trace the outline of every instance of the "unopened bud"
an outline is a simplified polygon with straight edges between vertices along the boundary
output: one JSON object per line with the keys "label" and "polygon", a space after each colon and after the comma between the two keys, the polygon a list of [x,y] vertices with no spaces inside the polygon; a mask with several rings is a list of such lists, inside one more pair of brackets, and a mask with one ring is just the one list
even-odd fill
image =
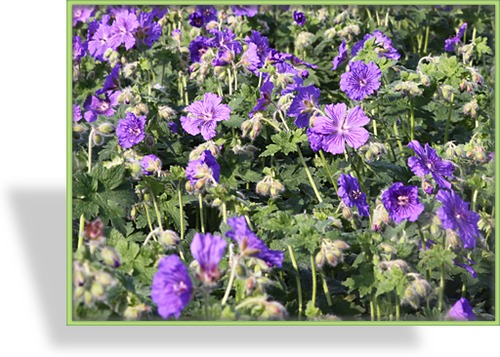
{"label": "unopened bud", "polygon": [[95,146],[99,146],[103,144],[104,144],[104,137],[100,134],[96,132],[92,133],[92,141]]}
{"label": "unopened bud", "polygon": [[477,116],[477,112],[479,109],[479,107],[476,99],[473,99],[473,100],[465,104],[463,110],[464,115],[467,115],[473,117],[471,118],[475,118]]}
{"label": "unopened bud", "polygon": [[322,268],[325,263],[325,256],[323,252],[321,251],[316,254],[315,259],[316,265],[320,268]]}
{"label": "unopened bud", "polygon": [[112,134],[113,133],[115,129],[113,125],[109,123],[101,123],[96,129],[98,132],[104,135]]}
{"label": "unopened bud", "polygon": [[87,131],[89,129],[86,126],[78,123],[73,123],[73,132],[77,133],[79,134]]}
{"label": "unopened bud", "polygon": [[454,89],[451,85],[444,84],[440,87],[439,87],[441,95],[442,95],[443,99],[444,99],[450,103],[455,90]]}
{"label": "unopened bud", "polygon": [[111,267],[118,268],[120,265],[120,258],[118,254],[113,248],[105,246],[101,251],[101,255],[104,262],[106,264]]}
{"label": "unopened bud", "polygon": [[112,284],[113,282],[113,277],[109,274],[105,272],[97,272],[95,276],[97,282],[104,286],[107,286]]}
{"label": "unopened bud", "polygon": [[284,306],[277,302],[273,301],[271,302],[266,303],[266,311],[269,316],[270,319],[276,319],[283,320],[287,317],[287,312]]}
{"label": "unopened bud", "polygon": [[177,233],[171,230],[166,230],[160,235],[159,239],[159,243],[166,248],[167,247],[175,246],[179,243],[180,239]]}
{"label": "unopened bud", "polygon": [[104,290],[103,286],[99,283],[98,282],[94,282],[91,287],[91,290],[90,290],[93,297],[98,300],[103,298],[105,293]]}
{"label": "unopened bud", "polygon": [[423,177],[421,186],[423,190],[426,194],[432,194],[434,191],[434,187],[429,181],[424,178]]}
{"label": "unopened bud", "polygon": [[170,107],[165,105],[166,106],[159,107],[158,109],[158,113],[161,118],[166,120],[170,119],[174,117],[176,113],[175,110]]}
{"label": "unopened bud", "polygon": [[430,78],[428,78],[430,77],[424,74],[421,74],[420,76],[420,80],[422,84],[423,85],[427,87],[430,86],[431,82]]}

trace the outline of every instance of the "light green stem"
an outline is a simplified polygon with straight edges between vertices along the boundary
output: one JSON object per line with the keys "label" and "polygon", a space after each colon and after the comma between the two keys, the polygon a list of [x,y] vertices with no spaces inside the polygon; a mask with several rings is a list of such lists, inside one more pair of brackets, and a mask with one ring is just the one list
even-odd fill
{"label": "light green stem", "polygon": [[184,222],[184,216],[183,205],[182,194],[181,185],[182,181],[179,181],[178,188],[179,211],[180,219],[180,239],[183,240],[184,238],[184,229],[185,231]]}
{"label": "light green stem", "polygon": [[376,309],[377,315],[377,321],[381,321],[381,310],[380,301],[378,296],[375,296]]}
{"label": "light green stem", "polygon": [[323,150],[319,150],[319,153],[323,163],[326,169],[328,175],[336,191],[338,191],[338,189],[337,182],[335,181],[324,156]]}
{"label": "light green stem", "polygon": [[389,320],[392,321],[393,319],[393,312],[392,299],[391,292],[389,292],[388,294],[387,292],[387,296],[389,308]]}
{"label": "light green stem", "polygon": [[232,78],[231,71],[228,67],[227,71],[229,87],[229,95],[232,95],[233,91],[232,84]]}
{"label": "light green stem", "polygon": [[150,232],[153,232],[153,229],[150,216],[149,211],[149,210],[146,203],[143,204],[145,209],[146,215],[147,220],[149,229],[150,229]]}
{"label": "light green stem", "polygon": [[423,52],[424,56],[427,52],[427,49],[429,36],[430,26],[428,25],[427,24],[426,29],[425,38]]}
{"label": "light green stem", "polygon": [[370,295],[370,317],[371,321],[374,321],[375,319],[375,311],[373,291]]}
{"label": "light green stem", "polygon": [[232,265],[231,268],[230,276],[227,288],[226,289],[225,293],[221,302],[221,304],[223,307],[226,303],[228,298],[234,281],[236,270],[238,263],[238,259],[233,259]]}
{"label": "light green stem", "polygon": [[201,229],[202,233],[205,233],[204,219],[203,210],[203,201],[201,193],[199,195],[198,193],[199,207],[200,215],[200,219]]}
{"label": "light green stem", "polygon": [[478,191],[479,190],[475,189],[473,194],[472,201],[472,211],[475,212],[476,212],[476,205],[477,201]]}
{"label": "light green stem", "polygon": [[227,221],[227,209],[225,201],[224,203],[223,201],[222,206],[223,222],[226,223]]}
{"label": "light green stem", "polygon": [[323,290],[327,301],[328,306],[330,306],[331,307],[333,305],[332,302],[329,290],[325,276],[323,271],[321,269],[319,272],[322,283]]}
{"label": "light green stem", "polygon": [[445,263],[441,264],[441,272],[440,281],[439,296],[438,309],[441,313],[443,309],[443,301],[445,282],[445,269],[444,264]]}
{"label": "light green stem", "polygon": [[310,255],[311,268],[312,272],[312,300],[314,307],[316,304],[317,284],[315,260],[313,256],[314,255]]}
{"label": "light green stem", "polygon": [[288,244],[288,248],[293,267],[296,272],[296,282],[297,286],[298,302],[299,306],[298,307],[299,318],[302,314],[302,307],[303,303],[302,292],[300,274],[296,260],[292,247]]}
{"label": "light green stem", "polygon": [[306,172],[306,174],[308,178],[314,192],[319,202],[320,203],[324,202],[323,201],[315,184],[311,174],[302,154],[302,153],[298,144],[297,145],[297,149],[299,156],[299,158]]}
{"label": "light green stem", "polygon": [[85,219],[83,213],[80,217],[79,231],[78,240],[77,250],[81,249],[80,248],[83,244],[84,233],[85,223]]}
{"label": "light green stem", "polygon": [[394,134],[395,134],[398,145],[399,148],[402,156],[404,156],[403,150],[403,146],[400,139],[399,132],[397,127],[397,123],[395,122],[393,125]]}
{"label": "light green stem", "polygon": [[398,295],[396,293],[395,296],[395,300],[396,316],[396,320],[399,321],[400,319],[400,300]]}
{"label": "light green stem", "polygon": [[233,65],[234,82],[234,91],[236,92],[238,88],[238,75],[236,66]]}
{"label": "light green stem", "polygon": [[160,229],[163,233],[162,221],[161,216],[156,200],[155,196],[153,192],[151,192],[151,198],[152,198],[155,211],[157,217],[157,221]]}

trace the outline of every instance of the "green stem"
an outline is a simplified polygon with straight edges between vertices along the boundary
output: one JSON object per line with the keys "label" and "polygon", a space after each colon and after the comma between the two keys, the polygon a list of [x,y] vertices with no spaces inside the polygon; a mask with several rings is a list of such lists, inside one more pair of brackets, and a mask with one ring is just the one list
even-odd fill
{"label": "green stem", "polygon": [[232,78],[231,71],[228,67],[227,71],[229,87],[229,95],[232,95],[233,91],[232,84]]}
{"label": "green stem", "polygon": [[329,290],[325,276],[323,271],[321,269],[319,272],[320,277],[322,281],[322,285],[323,289],[327,302],[328,306],[330,306],[331,307],[333,305],[332,302]]}
{"label": "green stem", "polygon": [[319,153],[325,167],[328,175],[336,191],[338,191],[338,188],[337,183],[334,179],[332,174],[330,170],[326,160],[324,156],[323,150],[319,150]]}
{"label": "green stem", "polygon": [[150,190],[151,194],[151,198],[152,198],[155,211],[157,217],[157,221],[160,229],[163,233],[162,221],[161,216],[156,200],[154,193],[151,191]]}
{"label": "green stem", "polygon": [[[422,248],[424,252],[427,250],[427,246],[425,237],[422,231],[422,229],[420,224],[417,220],[418,231],[422,244]],[[426,269],[426,279],[429,283],[430,282],[431,274],[430,269]]]}
{"label": "green stem", "polygon": [[381,310],[380,301],[378,296],[375,296],[376,309],[377,315],[377,321],[381,321]]}
{"label": "green stem", "polygon": [[80,248],[83,244],[84,233],[85,223],[85,219],[83,213],[80,217],[79,231],[78,240],[77,250],[81,249]]}
{"label": "green stem", "polygon": [[441,313],[443,309],[443,301],[445,282],[445,267],[443,262],[441,265],[441,274],[440,281],[439,296],[438,309]]}
{"label": "green stem", "polygon": [[183,74],[182,78],[183,82],[184,96],[185,105],[187,106],[189,103],[189,99],[187,87],[187,75],[185,75]]}
{"label": "green stem", "polygon": [[372,122],[374,135],[376,137],[378,137],[377,122],[375,118],[372,118]]}
{"label": "green stem", "polygon": [[314,307],[316,304],[317,284],[315,260],[312,254],[311,253],[310,258],[312,274],[312,300]]}
{"label": "green stem", "polygon": [[153,229],[150,216],[149,211],[149,210],[146,203],[144,203],[144,207],[146,212],[146,214],[148,225],[150,232],[153,232]]}
{"label": "green stem", "polygon": [[404,156],[403,151],[403,146],[400,139],[399,132],[397,126],[397,122],[394,122],[393,126],[394,134],[395,134],[398,145],[399,148],[402,156]]}
{"label": "green stem", "polygon": [[392,297],[390,292],[388,293],[387,294],[388,302],[389,308],[388,306],[389,312],[389,320],[391,321],[393,320]]}
{"label": "green stem", "polygon": [[289,244],[288,248],[293,267],[296,273],[296,282],[297,286],[298,302],[299,306],[298,307],[299,318],[301,317],[302,313],[302,307],[303,303],[302,296],[302,292],[300,274],[296,260],[293,250]]}
{"label": "green stem", "polygon": [[238,259],[233,259],[232,265],[231,268],[230,276],[227,288],[226,289],[225,293],[221,302],[221,304],[223,307],[226,303],[228,298],[234,281],[236,270],[238,263]]}
{"label": "green stem", "polygon": [[400,300],[398,295],[396,293],[395,296],[395,300],[396,316],[396,320],[399,321],[400,319]]}
{"label": "green stem", "polygon": [[410,99],[410,140],[413,141],[414,139],[415,126],[414,109],[414,103],[412,99]]}
{"label": "green stem", "polygon": [[445,132],[444,143],[445,145],[448,141],[449,133],[449,129],[451,121],[451,117],[453,106],[454,97],[454,93],[452,93],[451,96],[450,104],[447,121],[446,124]]}
{"label": "green stem", "polygon": [[233,65],[234,82],[234,91],[236,92],[238,88],[238,79],[237,70],[236,66]]}
{"label": "green stem", "polygon": [[88,143],[88,171],[89,175],[91,173],[92,165],[92,149],[93,143],[94,129],[93,126],[89,134]]}
{"label": "green stem", "polygon": [[227,221],[227,209],[225,201],[224,203],[223,201],[222,206],[223,222],[226,223]]}
{"label": "green stem", "polygon": [[203,208],[203,201],[201,193],[199,195],[198,193],[199,207],[200,215],[200,219],[201,229],[202,233],[205,233],[204,219]]}
{"label": "green stem", "polygon": [[180,221],[180,239],[183,240],[184,238],[184,229],[185,231],[184,224],[184,216],[183,205],[182,194],[181,185],[182,181],[179,181],[178,188],[179,211]]}
{"label": "green stem", "polygon": [[373,292],[370,295],[370,317],[371,321],[374,321],[375,319],[375,310]]}
{"label": "green stem", "polygon": [[299,158],[306,172],[306,174],[308,178],[314,192],[319,202],[320,203],[324,202],[323,201],[315,184],[311,174],[308,167],[307,166],[299,146],[297,143],[297,149],[299,156]]}
{"label": "green stem", "polygon": [[428,24],[426,27],[425,39],[424,43],[423,54],[425,54],[427,53],[427,49],[429,36],[430,27]]}
{"label": "green stem", "polygon": [[479,190],[475,189],[473,194],[472,201],[472,211],[475,212],[476,210],[476,205],[477,201],[478,191]]}

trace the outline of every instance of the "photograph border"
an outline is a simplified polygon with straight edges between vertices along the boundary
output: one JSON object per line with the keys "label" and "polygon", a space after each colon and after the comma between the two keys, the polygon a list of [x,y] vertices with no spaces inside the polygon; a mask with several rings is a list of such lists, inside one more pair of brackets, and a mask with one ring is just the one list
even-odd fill
{"label": "photograph border", "polygon": [[[233,0],[192,1],[186,0],[169,1],[161,0],[109,0],[105,1],[97,0],[66,0],[66,47],[67,53],[66,66],[66,84],[67,88],[66,103],[66,123],[67,127],[66,136],[66,259],[66,326],[73,326],[500,326],[500,253],[500,231],[495,228],[495,321],[341,321],[203,321],[185,321],[179,320],[157,321],[85,321],[73,319],[73,287],[72,264],[73,260],[72,243],[72,100],[72,6],[77,5],[198,5],[202,4],[217,5],[304,5],[304,1],[290,0],[265,0],[255,1]],[[500,23],[499,14],[500,2],[496,0],[479,1],[475,0],[453,1],[417,0],[419,1],[385,0],[374,4],[384,6],[401,5],[487,5],[495,7],[495,100],[495,152],[500,153],[500,122],[499,118],[500,98],[499,84],[500,80],[500,44],[498,36],[500,32]],[[495,227],[499,226],[500,218],[496,209],[500,206],[500,181],[498,177],[500,167],[497,159],[495,163]],[[345,5],[346,1],[330,0],[307,1],[307,5]],[[350,0],[348,5],[373,5],[373,1],[357,0]]]}

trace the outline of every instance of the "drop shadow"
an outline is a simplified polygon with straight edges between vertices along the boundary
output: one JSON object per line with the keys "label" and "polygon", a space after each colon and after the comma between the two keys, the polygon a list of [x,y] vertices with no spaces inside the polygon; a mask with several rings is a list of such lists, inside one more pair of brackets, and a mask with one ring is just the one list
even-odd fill
{"label": "drop shadow", "polygon": [[239,348],[255,341],[256,348],[277,349],[317,348],[354,346],[369,349],[380,347],[387,351],[393,349],[405,349],[418,345],[422,342],[416,327],[324,326],[285,326],[281,327],[269,326],[244,326],[238,327],[216,326],[205,327],[177,326],[153,327],[122,326],[114,327],[66,326],[66,193],[64,187],[30,188],[15,187],[10,190],[8,199],[15,212],[23,250],[26,252],[26,262],[30,265],[31,275],[31,283],[39,294],[38,303],[45,319],[47,340],[57,347],[97,347],[110,348],[118,346],[135,349],[146,346],[183,348],[187,346],[205,348]]}

